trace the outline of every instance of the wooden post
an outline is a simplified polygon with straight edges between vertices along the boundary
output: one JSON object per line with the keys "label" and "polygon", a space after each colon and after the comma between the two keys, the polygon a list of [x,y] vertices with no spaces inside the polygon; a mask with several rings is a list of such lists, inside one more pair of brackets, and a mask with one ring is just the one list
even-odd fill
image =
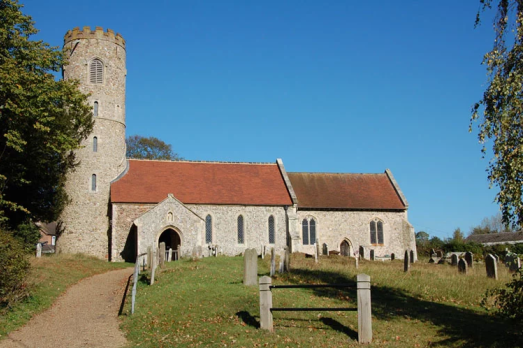
{"label": "wooden post", "polygon": [[372,343],[372,330],[371,311],[371,307],[370,276],[363,274],[357,274],[357,291],[358,313],[358,342],[361,344]]}
{"label": "wooden post", "polygon": [[266,330],[273,331],[273,318],[271,310],[272,306],[272,293],[270,287],[272,283],[272,279],[268,276],[264,276],[259,279],[260,305],[260,328]]}

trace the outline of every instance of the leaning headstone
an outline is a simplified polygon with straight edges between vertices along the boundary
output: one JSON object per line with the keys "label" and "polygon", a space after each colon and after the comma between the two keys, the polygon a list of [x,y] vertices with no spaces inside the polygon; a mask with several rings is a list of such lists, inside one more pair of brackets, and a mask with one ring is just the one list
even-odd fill
{"label": "leaning headstone", "polygon": [[284,271],[289,272],[290,272],[290,254],[289,249],[290,248],[286,247],[284,249]]}
{"label": "leaning headstone", "polygon": [[511,272],[516,272],[520,267],[521,269],[521,261],[517,254],[513,253],[512,253],[505,255],[505,263],[506,267],[508,267]]}
{"label": "leaning headstone", "polygon": [[328,245],[325,243],[323,243],[323,249],[322,251],[324,256],[328,256],[329,254]]}
{"label": "leaning headstone", "polygon": [[498,279],[497,268],[497,261],[495,257],[491,254],[488,254],[485,260],[486,269],[487,277],[491,278]]}
{"label": "leaning headstone", "polygon": [[274,248],[271,248],[271,262],[270,275],[271,277],[274,276],[275,272],[276,265],[275,262],[275,253]]}
{"label": "leaning headstone", "polygon": [[375,253],[374,249],[371,249],[370,252],[370,259],[371,261],[375,261]]}
{"label": "leaning headstone", "polygon": [[258,270],[257,253],[256,249],[246,249],[244,255],[244,271],[243,284],[247,286],[257,285],[258,277]]}
{"label": "leaning headstone", "polygon": [[499,256],[497,254],[493,254],[494,259],[495,257],[496,263],[499,263]]}
{"label": "leaning headstone", "polygon": [[39,258],[41,257],[42,251],[42,245],[41,243],[37,243],[36,246],[36,257]]}
{"label": "leaning headstone", "polygon": [[462,274],[467,274],[467,263],[464,259],[460,259],[458,263],[458,272]]}
{"label": "leaning headstone", "polygon": [[159,264],[160,268],[162,268],[164,267],[166,251],[164,250],[166,249],[164,241],[160,243],[159,254]]}
{"label": "leaning headstone", "polygon": [[404,256],[404,272],[408,272],[410,267],[409,256],[409,254],[407,250],[406,249]]}
{"label": "leaning headstone", "polygon": [[360,260],[362,260],[366,259],[365,250],[366,249],[362,246],[360,246],[359,249],[359,254]]}
{"label": "leaning headstone", "polygon": [[169,248],[167,260],[167,262],[171,262],[172,260],[172,248]]}
{"label": "leaning headstone", "polygon": [[410,263],[414,263],[414,252],[412,249],[410,252]]}
{"label": "leaning headstone", "polygon": [[391,261],[394,261],[395,259],[395,253],[391,253]]}
{"label": "leaning headstone", "polygon": [[458,256],[456,254],[452,254],[451,259],[451,265],[453,266],[457,266],[458,264]]}
{"label": "leaning headstone", "polygon": [[465,255],[465,260],[467,264],[468,268],[472,268],[473,266],[473,254],[470,252],[466,252]]}

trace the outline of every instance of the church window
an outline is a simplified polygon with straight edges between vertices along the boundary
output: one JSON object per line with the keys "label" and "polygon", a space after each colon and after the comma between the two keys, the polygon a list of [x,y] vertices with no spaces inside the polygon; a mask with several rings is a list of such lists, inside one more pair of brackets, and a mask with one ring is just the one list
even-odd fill
{"label": "church window", "polygon": [[316,241],[316,224],[315,220],[311,218],[310,220],[306,219],[303,219],[302,224],[302,241],[303,245],[313,245]]}
{"label": "church window", "polygon": [[380,244],[378,245],[384,244],[383,221],[376,220],[370,222],[370,238],[371,244]]}
{"label": "church window", "polygon": [[92,174],[91,181],[91,189],[93,192],[96,191],[97,187],[97,181],[96,174]]}
{"label": "church window", "polygon": [[101,60],[96,58],[91,61],[90,70],[90,82],[96,84],[102,84],[103,82],[103,64]]}
{"label": "church window", "polygon": [[274,217],[271,215],[268,220],[268,224],[269,242],[270,244],[274,244],[275,242],[275,224]]}
{"label": "church window", "polygon": [[97,136],[93,137],[93,152],[97,152],[97,142],[98,138],[96,137]]}
{"label": "church window", "polygon": [[93,116],[95,117],[99,116],[98,115],[99,104],[98,101],[95,101],[93,107]]}
{"label": "church window", "polygon": [[207,244],[213,243],[212,242],[212,219],[211,215],[207,215],[206,218],[205,223],[206,221],[206,229],[205,240]]}
{"label": "church window", "polygon": [[238,240],[238,244],[244,244],[244,220],[242,215],[239,215],[237,221],[237,229],[238,237],[237,235]]}

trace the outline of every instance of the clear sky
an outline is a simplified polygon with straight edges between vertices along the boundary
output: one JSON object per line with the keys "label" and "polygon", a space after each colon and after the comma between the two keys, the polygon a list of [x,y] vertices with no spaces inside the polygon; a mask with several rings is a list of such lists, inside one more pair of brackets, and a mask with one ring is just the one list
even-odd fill
{"label": "clear sky", "polygon": [[282,158],[287,171],[381,173],[390,168],[409,202],[409,219],[417,231],[424,230],[432,236],[449,237],[458,226],[466,233],[483,219],[499,212],[494,200],[496,189],[489,189],[486,171],[489,159],[482,159],[476,133],[468,133],[471,106],[481,98],[487,82],[482,56],[493,46],[491,15],[486,17],[481,27],[473,29],[480,0],[404,1],[246,1],[97,0],[83,1],[57,0],[22,0],[23,11],[33,17],[40,32],[36,38],[61,47],[66,30],[85,26],[110,28],[122,35],[127,43],[127,78],[126,111],[128,135],[155,136],[171,144],[177,153],[189,160],[269,162]]}

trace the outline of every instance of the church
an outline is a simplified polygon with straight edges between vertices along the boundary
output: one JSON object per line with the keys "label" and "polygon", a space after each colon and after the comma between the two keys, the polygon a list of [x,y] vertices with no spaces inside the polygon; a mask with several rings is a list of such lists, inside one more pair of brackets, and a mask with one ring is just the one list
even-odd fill
{"label": "church", "polygon": [[92,133],[75,153],[81,164],[67,176],[66,189],[70,199],[60,218],[61,233],[57,241],[57,252],[82,253],[113,261],[134,261],[137,255],[162,242],[169,248],[179,251],[181,257],[189,256],[198,251],[216,250],[220,254],[232,256],[238,255],[248,248],[255,248],[260,253],[270,247],[278,252],[287,247],[292,252],[314,253],[315,242],[326,246],[328,250],[353,257],[363,250],[365,258],[372,249],[376,257],[387,257],[393,254],[402,259],[406,249],[416,253],[414,228],[407,220],[408,203],[390,170],[375,174],[287,172],[280,158],[271,163],[139,160],[126,158],[125,129],[126,48],[123,37],[109,29],[83,27],[68,31],[64,38],[64,50],[68,57],[68,65],[63,67],[63,79],[78,79],[82,93],[88,93],[95,121]]}

